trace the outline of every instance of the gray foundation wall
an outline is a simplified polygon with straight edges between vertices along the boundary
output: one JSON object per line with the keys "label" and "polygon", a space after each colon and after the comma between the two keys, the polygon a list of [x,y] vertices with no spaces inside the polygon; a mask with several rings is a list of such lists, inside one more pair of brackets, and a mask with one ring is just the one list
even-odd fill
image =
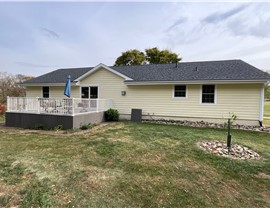
{"label": "gray foundation wall", "polygon": [[5,121],[6,126],[12,127],[29,128],[34,128],[38,125],[42,125],[48,128],[53,128],[59,125],[62,125],[64,129],[71,129],[80,128],[82,125],[91,123],[91,124],[95,123],[99,123],[103,121],[104,119],[104,112],[95,112],[84,114],[77,115],[73,116],[65,115],[56,115],[40,114],[22,113],[10,112],[6,112],[5,119],[6,117],[6,123]]}

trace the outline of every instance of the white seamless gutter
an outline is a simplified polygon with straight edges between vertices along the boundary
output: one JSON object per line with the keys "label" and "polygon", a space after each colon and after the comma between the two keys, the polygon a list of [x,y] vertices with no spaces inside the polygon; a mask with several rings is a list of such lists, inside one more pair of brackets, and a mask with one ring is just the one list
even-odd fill
{"label": "white seamless gutter", "polygon": [[132,81],[125,81],[123,82],[127,85],[160,85],[177,84],[234,84],[251,83],[265,83],[269,80],[197,80],[195,81],[144,81],[140,82]]}

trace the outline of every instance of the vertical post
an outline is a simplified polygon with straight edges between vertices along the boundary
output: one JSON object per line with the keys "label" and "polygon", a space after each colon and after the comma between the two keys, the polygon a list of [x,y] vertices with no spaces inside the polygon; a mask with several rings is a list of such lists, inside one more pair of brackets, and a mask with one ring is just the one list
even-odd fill
{"label": "vertical post", "polygon": [[11,111],[10,110],[10,98],[11,97],[7,96],[7,112]]}
{"label": "vertical post", "polygon": [[260,102],[260,110],[259,121],[263,122],[264,112],[264,84],[263,84],[261,89]]}
{"label": "vertical post", "polygon": [[40,114],[40,102],[39,97],[36,97],[36,101],[37,109],[38,114]]}
{"label": "vertical post", "polygon": [[231,122],[229,117],[228,122],[227,126],[228,125],[227,140],[227,144],[228,152],[230,152],[231,148],[231,139],[230,128]]}
{"label": "vertical post", "polygon": [[96,112],[98,112],[99,108],[99,99],[96,99]]}
{"label": "vertical post", "polygon": [[24,98],[25,102],[24,103],[25,107],[25,111],[29,110],[28,109],[28,105],[29,101],[28,98]]}
{"label": "vertical post", "polygon": [[74,98],[72,98],[72,116],[74,116],[75,112],[75,105]]}

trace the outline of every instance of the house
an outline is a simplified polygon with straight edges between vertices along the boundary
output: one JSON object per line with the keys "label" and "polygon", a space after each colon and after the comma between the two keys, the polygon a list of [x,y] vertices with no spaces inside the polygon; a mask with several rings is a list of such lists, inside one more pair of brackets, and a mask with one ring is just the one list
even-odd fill
{"label": "house", "polygon": [[[110,101],[110,105],[105,108],[111,107],[118,110],[122,119],[130,119],[132,109],[142,109],[142,118],[186,120],[198,121],[202,120],[217,123],[223,123],[230,113],[234,112],[238,118],[237,123],[247,125],[257,125],[263,121],[264,103],[264,84],[270,80],[270,75],[241,60],[225,60],[221,61],[186,62],[167,64],[156,64],[129,66],[107,66],[101,63],[95,67],[59,69],[22,83],[26,88],[26,98],[61,99],[65,97],[63,93],[67,76],[70,75],[72,80],[71,94],[71,98],[79,99],[77,104],[73,102],[73,107],[83,106],[82,100],[91,100],[92,103],[87,104],[95,107],[102,100]],[[53,110],[49,113],[43,110],[43,114],[54,114]],[[18,117],[18,108],[15,112],[11,109],[7,111],[11,113],[17,112]],[[8,124],[15,119],[10,117]],[[56,110],[55,114],[59,115],[59,111]],[[27,113],[25,107],[23,113]],[[73,117],[76,110],[73,109]],[[87,109],[85,113],[89,112]]]}

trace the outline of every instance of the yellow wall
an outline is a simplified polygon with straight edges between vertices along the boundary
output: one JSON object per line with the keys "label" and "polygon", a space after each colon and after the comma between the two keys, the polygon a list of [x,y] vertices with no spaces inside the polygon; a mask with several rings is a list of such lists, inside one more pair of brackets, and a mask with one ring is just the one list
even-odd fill
{"label": "yellow wall", "polygon": [[[171,116],[210,118],[220,118],[222,119],[228,117],[229,112],[235,112],[239,119],[259,120],[260,102],[260,95],[262,84],[220,84],[216,85],[216,104],[200,104],[201,94],[201,85],[197,84],[187,85],[187,99],[179,99],[173,98],[173,85],[126,86],[124,83],[124,79],[102,68],[80,82],[83,85],[99,85],[99,98],[108,99],[113,99],[114,108],[119,110],[120,114],[130,114],[132,108],[139,108],[143,110],[143,115],[160,116]],[[126,91],[126,96],[121,96],[121,91]]]}
{"label": "yellow wall", "polygon": [[[50,85],[49,90],[50,95],[49,93],[50,98],[58,98],[67,97],[64,94],[64,86],[59,87],[57,86],[51,86]],[[26,92],[26,97],[42,97],[42,86],[37,86],[39,87],[33,86],[29,87],[28,85]],[[80,87],[74,86],[72,86],[71,91],[71,97],[80,97]]]}
{"label": "yellow wall", "polygon": [[[120,114],[130,114],[132,108],[137,108],[142,109],[143,115],[172,117],[195,118],[204,118],[223,119],[229,116],[229,112],[235,112],[239,119],[248,120],[259,120],[260,110],[260,97],[262,84],[216,84],[216,104],[201,104],[201,85],[195,84],[187,85],[187,98],[181,99],[173,98],[173,85],[128,86],[124,83],[124,79],[105,69],[100,69],[87,77],[81,81],[80,86],[86,86],[97,85],[99,88],[99,99],[112,99],[114,108],[119,110]],[[42,92],[41,87],[27,87],[27,97],[42,97]],[[65,87],[50,87],[50,97],[64,97],[63,92]],[[80,87],[72,87],[72,97],[80,97]],[[126,95],[122,96],[120,91],[126,91]]]}

